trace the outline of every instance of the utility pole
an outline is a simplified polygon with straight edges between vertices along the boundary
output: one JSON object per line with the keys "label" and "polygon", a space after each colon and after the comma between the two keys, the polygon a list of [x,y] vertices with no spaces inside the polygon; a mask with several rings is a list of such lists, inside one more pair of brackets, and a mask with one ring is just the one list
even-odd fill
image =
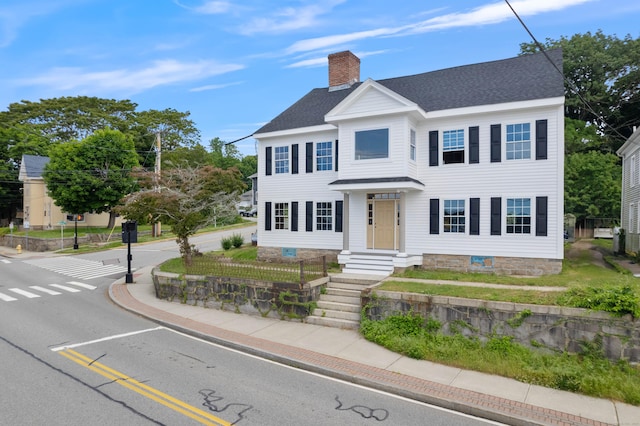
{"label": "utility pole", "polygon": [[[160,132],[156,132],[156,155],[154,173],[155,171],[155,188],[156,192],[160,192],[160,187],[159,185],[161,173],[161,137]],[[161,223],[156,221],[153,225],[152,235],[155,237],[159,237],[161,234]]]}

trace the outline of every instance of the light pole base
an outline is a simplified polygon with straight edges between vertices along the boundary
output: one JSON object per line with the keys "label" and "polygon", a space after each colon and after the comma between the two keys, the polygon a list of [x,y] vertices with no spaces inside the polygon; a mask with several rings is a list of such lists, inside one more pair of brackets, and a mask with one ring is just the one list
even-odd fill
{"label": "light pole base", "polygon": [[129,284],[132,283],[133,283],[133,275],[129,273],[128,272],[125,276],[125,283]]}

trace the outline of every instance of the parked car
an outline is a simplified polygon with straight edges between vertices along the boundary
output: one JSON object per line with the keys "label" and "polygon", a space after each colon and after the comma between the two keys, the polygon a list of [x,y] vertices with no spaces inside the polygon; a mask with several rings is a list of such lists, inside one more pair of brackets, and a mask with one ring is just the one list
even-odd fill
{"label": "parked car", "polygon": [[246,217],[256,217],[257,215],[257,209],[254,208],[249,210],[244,210],[240,211],[240,215]]}

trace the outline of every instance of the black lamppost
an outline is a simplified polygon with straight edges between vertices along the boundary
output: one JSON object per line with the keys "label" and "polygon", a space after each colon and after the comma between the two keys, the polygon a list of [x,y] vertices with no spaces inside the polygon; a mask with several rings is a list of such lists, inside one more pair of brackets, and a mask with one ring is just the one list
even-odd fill
{"label": "black lamppost", "polygon": [[74,216],[74,242],[73,249],[76,250],[78,249],[77,230],[78,216],[76,213]]}

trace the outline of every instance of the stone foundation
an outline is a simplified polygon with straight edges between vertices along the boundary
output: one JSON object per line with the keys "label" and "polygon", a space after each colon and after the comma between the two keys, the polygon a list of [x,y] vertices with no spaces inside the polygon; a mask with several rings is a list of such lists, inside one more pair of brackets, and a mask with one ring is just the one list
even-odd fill
{"label": "stone foundation", "polygon": [[304,248],[290,248],[272,247],[258,246],[257,260],[261,261],[265,261],[277,259],[279,261],[289,261],[296,262],[301,260],[319,257],[326,256],[327,262],[337,262],[337,257],[341,250],[310,249]]}
{"label": "stone foundation", "polygon": [[562,270],[562,259],[531,258],[488,256],[451,255],[435,254],[423,254],[423,262],[421,268],[429,270],[436,270],[472,273],[487,273],[503,275],[512,275],[537,276],[559,274]]}

